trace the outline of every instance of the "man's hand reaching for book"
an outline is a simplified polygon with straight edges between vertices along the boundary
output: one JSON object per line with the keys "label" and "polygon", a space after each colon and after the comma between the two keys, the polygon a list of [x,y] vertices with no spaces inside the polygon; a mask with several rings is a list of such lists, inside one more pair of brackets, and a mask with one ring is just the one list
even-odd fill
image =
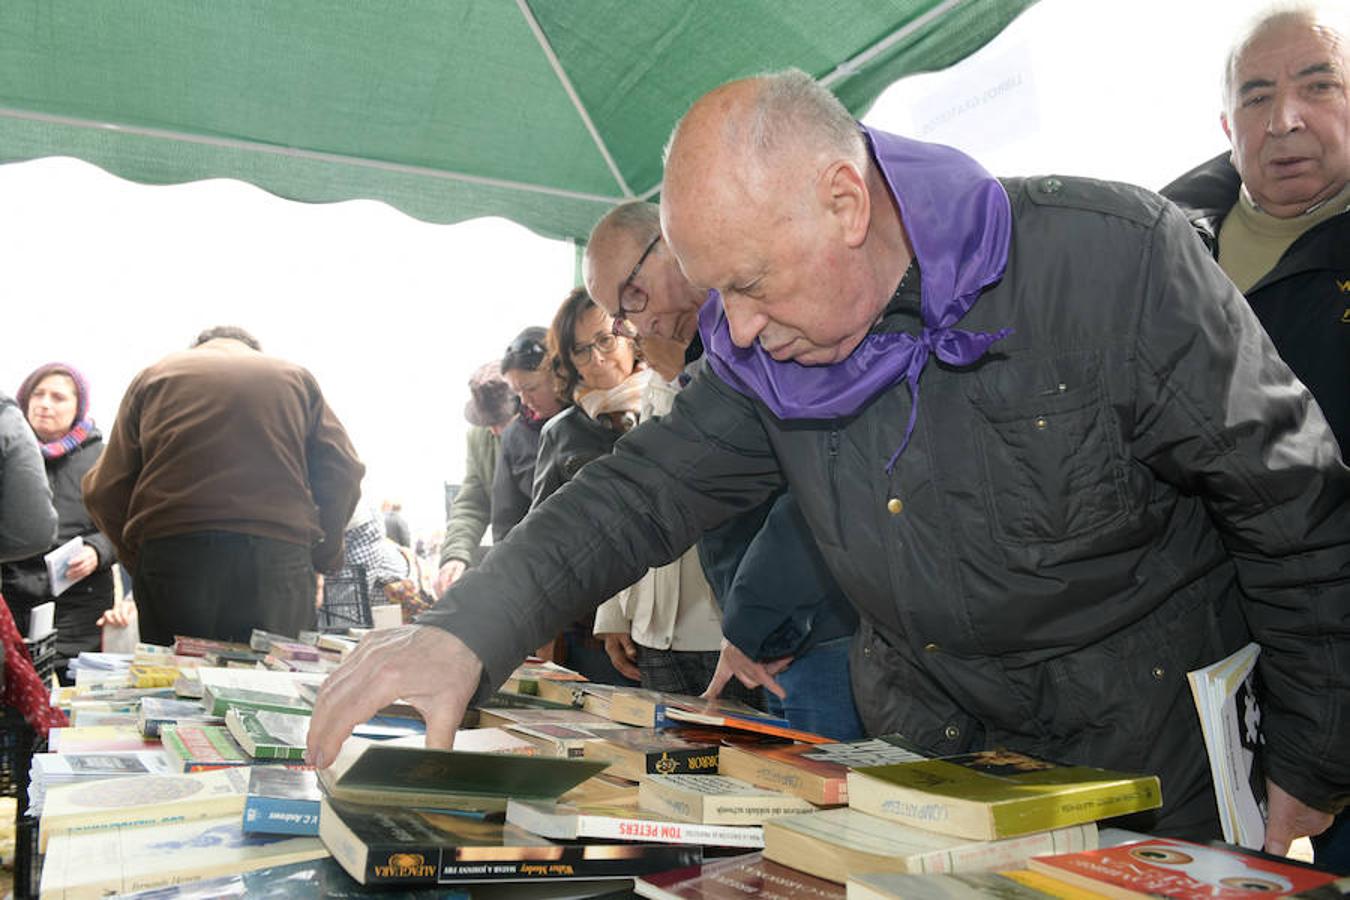
{"label": "man's hand reaching for book", "polygon": [[306,760],[320,769],[332,764],[341,745],[356,725],[366,721],[388,704],[400,699],[420,711],[427,725],[426,747],[449,749],[472,696],[478,687],[482,670],[481,661],[459,638],[435,626],[408,625],[371,632],[325,681],[315,703],[308,735]]}

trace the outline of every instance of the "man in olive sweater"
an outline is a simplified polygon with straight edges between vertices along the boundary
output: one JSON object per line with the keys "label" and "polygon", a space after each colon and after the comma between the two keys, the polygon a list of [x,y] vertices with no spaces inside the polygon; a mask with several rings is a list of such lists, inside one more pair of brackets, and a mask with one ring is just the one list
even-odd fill
{"label": "man in olive sweater", "polygon": [[138,374],[126,391],[103,456],[82,482],[86,506],[99,529],[113,541],[122,564],[131,571],[143,640],[168,645],[176,634],[236,641],[247,640],[253,627],[291,636],[315,625],[315,571],[334,571],[342,565],[342,532],[358,501],[363,468],[340,422],[326,403],[313,375],[298,365],[262,354],[256,340],[241,328],[221,327],[203,332],[192,349],[171,354]]}

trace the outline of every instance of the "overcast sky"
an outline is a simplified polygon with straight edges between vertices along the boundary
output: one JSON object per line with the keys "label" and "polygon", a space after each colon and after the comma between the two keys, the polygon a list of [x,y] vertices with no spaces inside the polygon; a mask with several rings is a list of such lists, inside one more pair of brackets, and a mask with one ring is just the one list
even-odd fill
{"label": "overcast sky", "polygon": [[[249,185],[221,180],[169,187],[133,185],[73,159],[48,159],[0,167],[0,298],[0,387],[12,394],[27,371],[48,360],[63,359],[84,370],[93,385],[95,419],[110,425],[123,389],[137,371],[214,323],[238,323],[255,332],[267,351],[299,361],[313,370],[368,466],[366,499],[400,498],[417,529],[430,530],[441,524],[441,482],[461,480],[464,464],[466,377],[479,363],[498,358],[511,337],[527,324],[546,325],[573,282],[574,254],[570,245],[543,239],[507,221],[483,220],[450,226],[425,224],[374,201],[309,206],[279,199]],[[964,148],[997,174],[1067,173],[1131,181],[1154,188],[1227,147],[1218,125],[1218,73],[1231,32],[1257,4],[1248,0],[1042,0],[979,54],[952,70],[909,79],[890,88],[866,119],[869,124]]]}

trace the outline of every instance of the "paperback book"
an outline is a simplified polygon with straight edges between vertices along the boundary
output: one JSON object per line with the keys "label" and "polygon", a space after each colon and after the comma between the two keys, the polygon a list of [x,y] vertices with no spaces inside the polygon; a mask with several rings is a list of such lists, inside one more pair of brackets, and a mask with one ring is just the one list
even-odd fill
{"label": "paperback book", "polygon": [[174,698],[148,697],[142,700],[138,717],[138,728],[142,735],[152,738],[159,738],[163,725],[170,724],[181,724],[222,725],[224,721],[223,717],[208,714],[199,700]]}
{"label": "paperback book", "polygon": [[720,748],[717,744],[687,740],[670,731],[644,728],[629,728],[606,735],[602,740],[590,742],[584,745],[584,758],[609,764],[606,773],[636,781],[649,774],[671,775],[676,774],[717,774]]}
{"label": "paperback book", "polygon": [[511,733],[539,748],[543,755],[567,758],[584,758],[586,744],[601,740],[616,730],[627,729],[631,726],[606,721],[601,725],[580,726],[557,723],[545,723],[537,725],[514,725],[509,728]]}
{"label": "paperback book", "polygon": [[163,750],[176,770],[182,772],[193,772],[235,766],[244,766],[252,764],[252,759],[230,735],[225,726],[183,724],[164,726],[161,733]]}
{"label": "paperback book", "polygon": [[621,688],[610,694],[608,715],[612,720],[642,727],[666,728],[689,724],[706,725],[757,732],[809,743],[828,743],[828,738],[791,728],[787,719],[773,716],[736,701],[721,699],[715,700],[648,690]]}
{"label": "paperback book", "polygon": [[223,686],[204,686],[202,705],[210,715],[223,717],[231,707],[238,707],[288,713],[295,715],[310,715],[313,707],[296,696],[279,693]]}
{"label": "paperback book", "polygon": [[244,805],[247,775],[237,768],[189,774],[143,775],[53,786],[47,790],[39,827],[39,851],[45,853],[49,839],[56,834],[78,834],[114,828],[156,825],[239,814]]}
{"label": "paperback book", "polygon": [[394,807],[355,806],[326,797],[321,801],[320,836],[335,858],[352,877],[362,884],[430,885],[467,882],[553,880],[627,877],[695,864],[702,860],[702,848],[676,844],[585,842],[553,842],[510,824],[438,812]]}
{"label": "paperback book", "polygon": [[718,775],[646,775],[639,784],[639,805],[642,809],[680,821],[724,825],[760,825],[771,817],[814,811],[812,804],[800,798],[770,789],[756,787],[746,782]]}
{"label": "paperback book", "polygon": [[438,750],[374,743],[355,743],[349,739],[333,765],[320,771],[320,781],[333,798],[353,803],[494,811],[503,812],[508,798],[552,800],[604,769],[603,764],[545,757]]}
{"label": "paperback book", "polygon": [[507,804],[506,821],[537,835],[556,840],[573,840],[591,838],[625,841],[669,843],[760,849],[764,846],[764,829],[758,826],[709,825],[664,819],[650,812],[632,808],[625,804],[573,806],[511,799]]}
{"label": "paperback book", "polygon": [[849,806],[865,813],[948,834],[982,840],[991,840],[1103,819],[1158,807],[1162,803],[1158,777],[1123,773],[1084,766],[1060,765],[1008,750],[991,750],[934,759],[855,769],[848,774]]}
{"label": "paperback book", "polygon": [[1228,842],[1256,849],[1264,847],[1266,803],[1264,770],[1260,763],[1261,717],[1254,686],[1255,666],[1260,650],[1259,644],[1250,643],[1236,653],[1212,665],[1187,673],[1202,727],[1224,838]]}
{"label": "paperback book", "polygon": [[1155,838],[1102,849],[1061,855],[1034,857],[1028,862],[1029,868],[1073,885],[1114,897],[1131,898],[1165,897],[1180,900],[1220,897],[1236,900],[1294,894],[1329,885],[1338,878],[1335,874],[1230,845],[1200,845],[1176,839]]}
{"label": "paperback book", "polygon": [[243,834],[238,813],[228,817],[135,828],[123,827],[77,835],[56,835],[50,840],[42,868],[40,893],[43,898],[84,898],[167,887],[221,875],[245,872],[258,868],[316,859],[329,854],[317,838]]}
{"label": "paperback book", "polygon": [[1098,847],[1097,830],[1094,822],[993,841],[984,841],[955,837],[908,826],[843,807],[813,813],[770,819],[764,825],[765,854],[766,858],[842,884],[850,874],[861,872],[929,873],[974,872],[1023,866],[1033,854],[1073,852]]}
{"label": "paperback book", "polygon": [[994,872],[918,875],[883,872],[858,873],[849,877],[846,884],[848,900],[966,900],[970,898],[987,897],[1002,900],[1100,900],[1100,893],[1079,888],[1027,869]]}
{"label": "paperback book", "polygon": [[275,766],[255,766],[248,770],[247,793],[243,806],[242,830],[247,833],[284,834],[318,836],[319,807],[322,794],[316,773],[312,769]]}
{"label": "paperback book", "polygon": [[759,896],[783,900],[844,900],[846,894],[842,886],[764,859],[762,854],[755,853],[707,861],[703,864],[635,878],[634,892],[640,896],[657,900],[741,900],[746,897]]}
{"label": "paperback book", "polygon": [[897,735],[888,735],[877,738],[843,743],[758,745],[729,744],[722,747],[718,773],[747,781],[758,786],[778,789],[823,806],[848,803],[847,774],[852,767],[884,765],[920,760],[926,758],[916,747]]}
{"label": "paperback book", "polygon": [[310,721],[309,715],[297,715],[238,707],[232,707],[226,711],[225,724],[230,734],[249,756],[258,759],[303,760]]}

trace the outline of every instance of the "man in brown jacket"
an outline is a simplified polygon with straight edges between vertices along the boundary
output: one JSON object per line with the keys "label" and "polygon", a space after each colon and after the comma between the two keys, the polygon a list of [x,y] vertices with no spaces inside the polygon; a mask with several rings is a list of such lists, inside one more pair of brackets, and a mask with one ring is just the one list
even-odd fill
{"label": "man in brown jacket", "polygon": [[104,455],[83,481],[84,501],[95,523],[115,544],[120,562],[131,571],[143,640],[168,645],[176,634],[241,641],[256,627],[291,636],[315,625],[315,571],[334,571],[342,565],[342,532],[358,501],[364,468],[311,373],[298,365],[262,354],[257,341],[241,328],[221,327],[202,332],[191,350],[173,353],[138,374],[126,391]]}

